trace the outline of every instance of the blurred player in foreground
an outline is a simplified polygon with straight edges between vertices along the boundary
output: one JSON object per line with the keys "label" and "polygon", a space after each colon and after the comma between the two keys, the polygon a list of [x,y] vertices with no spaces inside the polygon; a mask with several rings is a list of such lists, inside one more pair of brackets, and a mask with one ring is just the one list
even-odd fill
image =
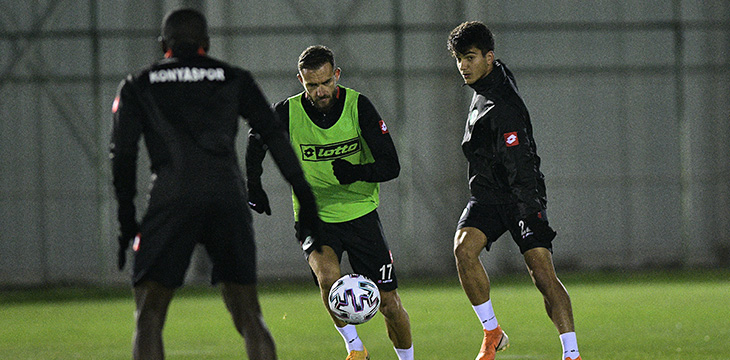
{"label": "blurred player in foreground", "polygon": [[483,249],[489,250],[492,243],[508,230],[518,245],[534,283],[542,294],[548,315],[558,330],[563,348],[563,359],[580,360],[574,327],[570,297],[555,273],[552,258],[552,241],[557,234],[549,226],[546,211],[546,190],[528,111],[518,92],[514,76],[501,61],[495,59],[493,37],[489,29],[481,22],[465,22],[453,29],[448,38],[448,47],[466,84],[475,90],[469,111],[462,148],[469,165],[469,184],[471,197],[458,223],[454,241],[454,250],[459,278],[463,288],[484,328],[484,340],[476,360],[493,360],[496,352],[505,349],[509,344],[509,339],[497,322],[490,298],[490,281],[479,257]]}
{"label": "blurred player in foreground", "polygon": [[[311,46],[299,56],[297,77],[304,88],[303,92],[275,104],[275,109],[289,133],[290,139],[316,197],[322,222],[321,251],[307,242],[301,243],[309,264],[319,284],[325,307],[330,287],[341,275],[340,263],[343,252],[347,252],[353,271],[369,278],[377,284],[382,296],[380,310],[384,317],[388,334],[400,360],[414,359],[409,317],[400,300],[392,256],[384,236],[377,210],[379,202],[379,183],[398,177],[400,167],[396,151],[387,127],[368,98],[351,89],[337,85],[341,70],[335,66],[334,56],[330,49],[323,46]],[[251,207],[258,212],[271,213],[267,197],[261,186],[262,162],[267,151],[258,140],[259,135],[254,128],[249,137],[246,162]],[[350,360],[368,359],[369,355],[358,335],[355,326],[346,324],[331,314],[337,329],[345,341]],[[306,210],[301,207],[301,200],[294,196],[295,219],[300,222]],[[298,224],[299,239],[303,238],[301,224]]]}
{"label": "blurred player in foreground", "polygon": [[[213,264],[211,283],[222,283],[222,295],[236,328],[244,338],[249,359],[276,359],[275,345],[262,317],[256,289],[256,258],[251,214],[247,204],[245,184],[237,160],[235,141],[241,116],[245,117],[268,147],[283,175],[291,185],[301,204],[300,226],[316,233],[317,213],[314,197],[291,147],[260,89],[248,72],[207,56],[209,44],[206,18],[196,10],[183,9],[170,12],[163,21],[161,44],[166,58],[123,80],[113,106],[114,121],[111,145],[113,181],[118,202],[118,216],[121,232],[119,239],[119,269],[124,267],[127,247],[134,238],[133,284],[136,307],[136,327],[133,344],[133,359],[164,359],[162,332],[168,308],[176,289],[182,286],[194,247],[199,243],[204,246]],[[134,202],[136,183],[138,144],[142,135],[148,150],[153,176],[147,211],[140,225],[136,221]]]}

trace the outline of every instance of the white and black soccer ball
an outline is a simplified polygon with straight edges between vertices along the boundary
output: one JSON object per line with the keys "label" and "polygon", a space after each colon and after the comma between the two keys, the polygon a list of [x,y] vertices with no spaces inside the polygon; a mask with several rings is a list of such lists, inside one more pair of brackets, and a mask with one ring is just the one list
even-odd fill
{"label": "white and black soccer ball", "polygon": [[373,318],[378,311],[380,304],[380,293],[375,283],[361,274],[348,274],[337,280],[332,286],[329,292],[328,302],[330,310],[338,318],[347,323],[356,325],[364,323]]}

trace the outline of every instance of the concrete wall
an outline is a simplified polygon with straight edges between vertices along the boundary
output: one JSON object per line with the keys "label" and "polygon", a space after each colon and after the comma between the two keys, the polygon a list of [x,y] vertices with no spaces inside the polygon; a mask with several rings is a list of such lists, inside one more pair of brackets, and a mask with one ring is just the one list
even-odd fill
{"label": "concrete wall", "polygon": [[[548,187],[550,220],[559,233],[555,243],[555,264],[562,269],[639,268],[650,266],[727,266],[730,261],[730,104],[730,53],[730,3],[721,0],[629,1],[437,1],[433,0],[212,2],[192,1],[31,1],[4,3],[0,10],[0,284],[15,285],[67,282],[109,283],[127,281],[127,274],[115,272],[116,223],[107,152],[111,122],[110,106],[118,83],[127,73],[145,66],[161,56],[156,39],[163,14],[183,4],[204,10],[211,27],[211,54],[251,70],[272,103],[302,90],[295,78],[297,56],[307,45],[324,44],[332,48],[343,71],[340,83],[368,95],[389,126],[399,152],[402,168],[400,178],[382,185],[380,215],[401,276],[454,275],[452,240],[455,224],[467,200],[466,165],[459,146],[471,90],[464,87],[444,44],[449,31],[464,20],[484,20],[496,35],[496,55],[512,68],[531,114]],[[255,217],[260,275],[265,278],[308,278],[308,270],[294,238],[289,190],[271,161],[267,159],[265,177],[274,215]],[[507,235],[483,258],[490,272],[522,270],[521,256]],[[201,280],[206,272],[205,261],[196,261],[190,280]],[[144,194],[149,173],[144,165],[140,171],[140,193]],[[146,203],[142,194],[138,203],[142,212]],[[245,150],[245,137],[240,137],[239,150]]]}

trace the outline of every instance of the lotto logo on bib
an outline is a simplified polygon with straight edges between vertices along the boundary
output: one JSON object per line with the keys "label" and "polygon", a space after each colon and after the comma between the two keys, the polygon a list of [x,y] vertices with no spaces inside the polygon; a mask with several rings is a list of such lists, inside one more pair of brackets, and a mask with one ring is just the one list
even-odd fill
{"label": "lotto logo on bib", "polygon": [[316,144],[300,144],[300,147],[303,161],[322,161],[338,159],[358,152],[362,149],[358,138],[354,138],[352,139],[332,144],[326,144],[322,145]]}

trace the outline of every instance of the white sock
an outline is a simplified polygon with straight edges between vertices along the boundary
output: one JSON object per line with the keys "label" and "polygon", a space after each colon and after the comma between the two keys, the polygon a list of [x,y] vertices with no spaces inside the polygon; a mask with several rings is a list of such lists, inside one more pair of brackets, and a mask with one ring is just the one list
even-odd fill
{"label": "white sock", "polygon": [[563,350],[563,359],[570,358],[575,359],[580,356],[578,349],[577,341],[575,332],[568,332],[566,333],[560,334],[560,338]]}
{"label": "white sock", "polygon": [[399,360],[414,360],[414,352],[413,345],[411,345],[411,347],[407,349],[402,349],[394,348],[397,354]]}
{"label": "white sock", "polygon": [[353,350],[358,351],[364,351],[364,346],[357,333],[355,325],[347,325],[342,328],[335,326],[338,331],[344,339],[348,353]]}
{"label": "white sock", "polygon": [[474,311],[475,311],[485,330],[489,331],[497,328],[498,324],[494,311],[492,306],[491,299],[486,302],[482,304],[478,305],[473,305]]}

